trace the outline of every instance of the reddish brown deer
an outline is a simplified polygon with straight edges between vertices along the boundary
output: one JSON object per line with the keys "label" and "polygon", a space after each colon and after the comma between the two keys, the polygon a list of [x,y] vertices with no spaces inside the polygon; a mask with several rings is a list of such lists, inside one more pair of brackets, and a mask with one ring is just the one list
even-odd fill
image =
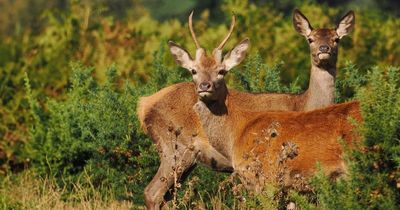
{"label": "reddish brown deer", "polygon": [[[333,178],[340,176],[346,172],[345,166],[342,155],[343,151],[343,145],[338,139],[343,139],[345,144],[352,145],[353,141],[360,140],[356,132],[353,132],[354,125],[348,120],[353,119],[357,122],[361,122],[361,116],[358,102],[347,103],[334,105],[325,108],[307,112],[264,113],[253,118],[242,118],[247,122],[243,126],[235,135],[233,157],[233,163],[235,171],[246,181],[245,183],[249,188],[259,190],[267,182],[271,183],[276,182],[278,178],[282,179],[285,186],[300,185],[295,181],[302,181],[315,173],[317,162],[321,163],[326,174]],[[285,154],[289,156],[288,160],[285,159]],[[242,114],[249,115],[247,112]],[[282,165],[285,160],[285,166]]]}
{"label": "reddish brown deer", "polygon": [[[355,140],[359,140],[356,134],[352,132],[354,125],[349,121],[350,117],[358,122],[362,121],[358,102],[353,102],[333,105],[328,107],[311,111],[289,112],[252,112],[243,110],[228,96],[217,101],[204,100],[201,96],[194,107],[201,121],[206,134],[211,142],[218,140],[220,144],[213,147],[219,151],[225,151],[224,155],[232,160],[233,169],[240,177],[249,189],[259,191],[266,182],[274,182],[278,175],[283,177],[284,186],[291,186],[296,178],[307,178],[315,172],[315,166],[317,162],[321,163],[327,175],[335,177],[345,173],[345,167],[342,155],[343,150],[339,138],[343,139],[345,143],[350,145]],[[295,159],[286,161],[284,173],[279,175],[285,157],[281,157],[283,152]],[[290,147],[284,150],[292,150],[292,154],[288,151],[281,151],[287,143]]]}
{"label": "reddish brown deer", "polygon": [[[150,96],[140,98],[137,111],[139,119],[144,130],[153,140],[156,145],[159,152],[161,163],[158,171],[150,183],[145,190],[145,202],[148,209],[159,209],[166,193],[174,183],[176,176],[181,177],[183,173],[189,170],[198,161],[216,170],[223,171],[232,171],[232,166],[230,161],[210,144],[194,111],[193,106],[197,100],[197,94],[203,95],[207,95],[208,84],[202,84],[196,85],[192,83],[179,83],[165,88]],[[170,41],[169,46],[172,53],[176,58],[176,61],[191,72],[194,78],[200,77],[206,72],[211,73],[209,79],[218,80],[224,76],[225,72],[240,63],[244,58],[249,45],[249,40],[245,39],[241,42],[222,59],[222,49],[233,31],[235,23],[235,17],[233,16],[229,33],[217,48],[213,52],[211,56],[207,55],[204,49],[200,47],[192,27],[192,13],[189,17],[189,28],[197,48],[194,61],[187,51]],[[239,99],[244,101],[246,106],[251,106],[251,101],[256,102],[252,94],[247,94],[243,93]],[[223,80],[218,84],[225,87]]]}
{"label": "reddish brown deer", "polygon": [[[229,33],[222,42],[213,52],[211,56],[207,56],[205,50],[200,47],[192,27],[192,14],[189,18],[189,28],[197,48],[195,60],[193,60],[187,51],[172,42],[169,43],[170,49],[179,64],[191,72],[195,83],[182,83],[170,86],[161,90],[153,95],[141,98],[138,107],[138,115],[142,126],[146,133],[151,136],[160,152],[161,164],[159,170],[145,190],[146,206],[150,209],[158,208],[166,192],[173,184],[173,179],[170,175],[173,170],[174,164],[178,164],[180,168],[177,175],[180,176],[198,161],[216,170],[227,171],[232,171],[232,144],[219,140],[230,136],[230,132],[225,133],[219,132],[212,132],[215,128],[223,125],[230,127],[224,119],[227,109],[212,113],[222,118],[209,119],[206,124],[208,132],[204,132],[202,125],[192,107],[196,102],[198,96],[205,100],[210,101],[228,99],[243,111],[259,111],[272,110],[276,111],[291,110],[303,110],[327,106],[333,102],[335,67],[337,52],[337,45],[336,38],[340,38],[348,33],[354,23],[354,13],[349,13],[340,23],[337,30],[329,29],[332,33],[316,32],[320,30],[324,31],[328,29],[312,29],[307,20],[300,12],[295,10],[295,28],[304,35],[317,40],[310,44],[312,59],[312,69],[309,89],[304,93],[299,95],[289,94],[253,94],[234,91],[228,91],[223,78],[225,73],[242,61],[249,46],[248,38],[242,41],[222,59],[222,49],[233,30],[235,20],[233,16]],[[174,137],[178,147],[172,147]],[[323,47],[319,50],[319,45],[330,45]],[[207,135],[212,131],[211,140]],[[311,34],[302,31],[312,30]],[[340,37],[335,31],[341,31]],[[350,15],[352,21],[347,20]]]}
{"label": "reddish brown deer", "polygon": [[338,46],[339,40],[349,33],[353,29],[355,21],[355,16],[353,11],[349,11],[345,16],[344,15],[335,29],[313,29],[307,18],[298,10],[296,9],[293,16],[293,24],[296,30],[307,39],[310,47],[311,61],[312,65],[308,90],[296,98],[297,102],[297,106],[294,110],[312,110],[318,108],[324,107],[334,102],[334,94],[336,71],[336,66],[338,51]]}
{"label": "reddish brown deer", "polygon": [[[326,108],[305,112],[285,112],[265,113],[261,115],[253,113],[238,112],[234,119],[246,122],[233,124],[235,129],[229,129],[236,131],[232,138],[234,138],[233,150],[233,163],[234,169],[242,179],[248,188],[259,191],[265,183],[276,183],[281,179],[283,186],[295,186],[302,190],[301,185],[307,182],[307,178],[316,173],[316,164],[319,162],[328,176],[335,178],[346,172],[345,164],[342,156],[343,152],[343,145],[338,139],[342,139],[344,143],[351,146],[354,141],[360,140],[356,132],[353,132],[354,125],[350,119],[361,122],[360,108],[358,102],[350,102],[346,103],[333,105]],[[238,130],[236,126],[241,126]]]}

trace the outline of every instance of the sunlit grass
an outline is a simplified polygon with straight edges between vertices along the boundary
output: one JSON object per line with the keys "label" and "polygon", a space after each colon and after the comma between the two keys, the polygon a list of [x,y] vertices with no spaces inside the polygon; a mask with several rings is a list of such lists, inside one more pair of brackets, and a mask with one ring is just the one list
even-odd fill
{"label": "sunlit grass", "polygon": [[130,209],[135,206],[130,201],[120,201],[115,198],[111,192],[106,189],[95,189],[91,184],[89,176],[84,177],[84,182],[89,184],[89,186],[85,185],[80,181],[73,183],[73,189],[69,191],[65,187],[61,187],[51,178],[40,178],[30,171],[28,171],[23,173],[14,175],[14,174],[5,177],[1,180],[0,189],[0,209],[38,209],[42,210],[53,209],[70,209],[79,210],[83,209],[110,210],[121,210]]}

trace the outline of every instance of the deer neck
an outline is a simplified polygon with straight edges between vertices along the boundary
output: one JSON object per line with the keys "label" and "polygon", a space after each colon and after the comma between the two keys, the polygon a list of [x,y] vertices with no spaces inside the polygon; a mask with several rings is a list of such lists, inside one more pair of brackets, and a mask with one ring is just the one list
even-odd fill
{"label": "deer neck", "polygon": [[305,95],[306,99],[304,110],[312,110],[318,108],[322,108],[334,103],[335,93],[335,88],[336,66],[332,65],[318,66],[312,63],[309,85],[308,89]]}
{"label": "deer neck", "polygon": [[231,158],[231,144],[229,143],[231,138],[229,128],[231,128],[231,123],[228,116],[228,109],[227,105],[228,97],[228,90],[225,85],[218,91],[221,91],[221,94],[218,100],[212,101],[205,101],[199,100],[193,107],[196,113],[198,114],[202,127],[207,135],[210,144],[219,152],[224,156],[230,160]]}

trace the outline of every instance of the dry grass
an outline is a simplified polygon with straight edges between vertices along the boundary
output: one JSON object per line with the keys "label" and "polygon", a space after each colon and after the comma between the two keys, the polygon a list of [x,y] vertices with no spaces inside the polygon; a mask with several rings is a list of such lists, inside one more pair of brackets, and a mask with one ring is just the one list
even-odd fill
{"label": "dry grass", "polygon": [[[114,198],[111,193],[101,193],[90,184],[87,186],[83,186],[80,182],[74,183],[72,192],[67,192],[66,188],[59,187],[52,179],[46,178],[39,178],[29,171],[17,175],[4,177],[1,181],[0,186],[0,209],[38,209],[43,210],[58,209],[91,210],[91,209],[100,210],[104,209],[111,210],[115,209],[122,210],[134,207],[133,203],[126,201],[119,201]],[[91,179],[88,176],[84,179]]]}

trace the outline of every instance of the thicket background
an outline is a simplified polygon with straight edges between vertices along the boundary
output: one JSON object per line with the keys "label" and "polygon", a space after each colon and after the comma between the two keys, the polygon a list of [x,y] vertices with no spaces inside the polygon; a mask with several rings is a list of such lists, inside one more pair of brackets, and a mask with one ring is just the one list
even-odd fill
{"label": "thicket background", "polygon": [[200,43],[207,49],[213,49],[227,32],[232,12],[236,14],[238,20],[234,33],[224,50],[229,49],[246,36],[253,44],[244,64],[232,71],[227,79],[230,87],[246,91],[299,92],[307,88],[310,63],[308,44],[293,28],[290,14],[296,6],[306,15],[314,27],[334,27],[341,16],[351,9],[356,11],[356,29],[341,41],[338,64],[337,101],[342,102],[355,97],[362,102],[366,124],[359,129],[365,140],[361,152],[347,152],[352,175],[346,180],[331,185],[319,174],[314,180],[315,194],[305,196],[292,192],[283,199],[275,197],[279,189],[266,190],[261,197],[252,197],[244,192],[236,193],[237,185],[227,184],[228,175],[215,173],[201,167],[197,168],[179,192],[180,208],[190,208],[201,205],[211,208],[235,208],[246,207],[281,208],[290,200],[295,200],[304,208],[320,207],[330,209],[395,208],[399,206],[400,118],[400,93],[399,89],[400,39],[398,32],[400,26],[399,1],[354,0],[350,1],[269,1],[223,0],[214,1],[174,0],[117,0],[94,1],[63,0],[49,1],[0,0],[0,194],[0,207],[5,208],[37,209],[48,208],[142,208],[144,187],[158,168],[158,157],[151,142],[140,130],[135,112],[138,97],[153,93],[169,84],[191,80],[186,72],[176,66],[166,47],[167,40],[174,40],[193,53],[195,49],[187,27],[187,17],[191,10],[195,9],[194,24]]}

